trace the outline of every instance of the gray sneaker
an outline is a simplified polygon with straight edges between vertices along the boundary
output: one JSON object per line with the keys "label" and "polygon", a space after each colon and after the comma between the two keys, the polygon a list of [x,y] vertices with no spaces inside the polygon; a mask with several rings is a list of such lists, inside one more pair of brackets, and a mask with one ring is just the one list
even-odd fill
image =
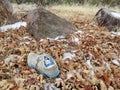
{"label": "gray sneaker", "polygon": [[38,54],[33,53],[29,53],[27,61],[28,65],[29,66],[35,69],[46,76],[50,78],[54,78],[58,76],[60,72],[56,63],[52,57],[47,54],[38,55]]}

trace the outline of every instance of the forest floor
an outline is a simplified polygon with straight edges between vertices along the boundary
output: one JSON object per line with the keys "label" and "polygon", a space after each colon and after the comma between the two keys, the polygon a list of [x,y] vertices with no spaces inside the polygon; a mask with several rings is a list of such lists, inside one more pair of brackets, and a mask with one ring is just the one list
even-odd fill
{"label": "forest floor", "polygon": [[[119,34],[114,32],[114,33],[110,32],[104,27],[99,27],[96,23],[94,19],[94,17],[96,13],[101,7],[89,6],[74,6],[76,5],[71,6],[63,5],[64,6],[59,5],[55,5],[55,6],[46,7],[48,10],[69,21],[75,25],[78,29],[78,31],[76,31],[64,38],[60,38],[54,39],[47,38],[39,41],[36,41],[28,32],[26,27],[20,27],[19,29],[6,31],[7,32],[0,32],[0,90],[120,90],[120,36]],[[53,79],[48,78],[39,73],[35,70],[27,66],[27,57],[30,52],[34,52],[38,54],[46,53],[52,56],[55,60],[56,61],[60,71],[60,75],[57,78]],[[28,11],[28,6],[30,5],[16,6],[14,4],[15,12],[19,13],[20,12]],[[32,9],[36,8],[35,4],[31,9]],[[115,8],[115,10],[119,11],[119,9]]]}

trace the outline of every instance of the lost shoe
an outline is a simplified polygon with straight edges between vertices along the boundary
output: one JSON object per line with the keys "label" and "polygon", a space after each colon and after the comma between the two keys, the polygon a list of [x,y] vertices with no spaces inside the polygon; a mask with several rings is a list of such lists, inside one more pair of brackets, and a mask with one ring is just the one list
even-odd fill
{"label": "lost shoe", "polygon": [[36,69],[38,71],[46,76],[50,78],[54,78],[58,76],[60,72],[58,69],[58,67],[56,63],[52,57],[47,54],[45,54],[39,55],[34,53],[30,53],[28,56],[28,61],[27,59],[28,66],[29,66]]}

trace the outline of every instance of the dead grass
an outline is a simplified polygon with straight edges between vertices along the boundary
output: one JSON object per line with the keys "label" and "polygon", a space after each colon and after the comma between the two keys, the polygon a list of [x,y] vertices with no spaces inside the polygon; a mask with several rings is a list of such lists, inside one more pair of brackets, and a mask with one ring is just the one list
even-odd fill
{"label": "dead grass", "polygon": [[[73,4],[75,5],[52,5],[45,7],[45,8],[53,13],[54,13],[59,16],[66,19],[74,18],[76,15],[80,15],[82,19],[83,18],[92,18],[100,8],[107,8],[120,12],[120,9],[118,7],[110,8],[107,6],[93,6],[88,4],[82,5],[77,5]],[[32,10],[37,8],[35,4],[24,4],[16,5],[18,4],[13,4],[14,12],[19,12],[17,13],[22,12]]]}
{"label": "dead grass", "polygon": [[54,13],[63,18],[67,18],[65,19],[69,18],[73,18],[76,14],[81,14],[81,17],[83,14],[83,17],[91,18],[91,16],[94,16],[99,9],[102,8],[107,8],[120,12],[120,9],[118,7],[110,8],[107,6],[95,6],[87,4],[83,5],[70,5],[72,6],[68,5],[55,5],[46,7],[46,9],[47,9]]}
{"label": "dead grass", "polygon": [[94,15],[96,12],[97,11],[99,10],[99,7],[92,6],[88,5],[84,5],[80,6],[76,5],[69,6],[71,5],[56,5],[49,7],[48,10],[53,11],[55,10],[59,12],[55,13],[59,15],[59,16],[68,18],[76,14],[76,13],[80,13],[86,15]]}
{"label": "dead grass", "polygon": [[15,3],[12,3],[13,9],[14,9],[14,13],[18,12],[16,13],[23,12],[36,9],[36,7],[37,9],[36,4],[30,4],[32,3],[26,4],[21,4],[19,5]]}

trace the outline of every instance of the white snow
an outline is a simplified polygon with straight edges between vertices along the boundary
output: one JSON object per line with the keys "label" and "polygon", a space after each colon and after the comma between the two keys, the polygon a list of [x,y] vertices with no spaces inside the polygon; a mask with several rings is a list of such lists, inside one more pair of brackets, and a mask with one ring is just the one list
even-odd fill
{"label": "white snow", "polygon": [[44,40],[45,39],[40,39],[40,42],[43,42]]}
{"label": "white snow", "polygon": [[12,55],[8,56],[8,57],[4,59],[5,64],[7,64],[11,61],[12,62],[17,62],[15,61],[20,60],[21,57],[17,55]]}
{"label": "white snow", "polygon": [[55,87],[53,83],[45,83],[44,86],[44,90],[61,90],[59,88]]}
{"label": "white snow", "polygon": [[79,39],[78,38],[74,38],[74,40],[77,44],[79,41]]}
{"label": "white snow", "polygon": [[116,36],[116,35],[120,36],[120,32],[111,32],[112,36]]}
{"label": "white snow", "polygon": [[120,65],[119,61],[115,59],[116,60],[112,60],[112,64],[113,63],[118,66],[120,66]]}
{"label": "white snow", "polygon": [[79,30],[76,32],[74,33],[78,34],[83,34],[83,31]]}
{"label": "white snow", "polygon": [[0,27],[0,31],[3,32],[4,32],[10,29],[18,29],[22,26],[27,27],[27,23],[25,22],[18,22],[14,24],[7,25]]}
{"label": "white snow", "polygon": [[80,50],[72,50],[71,52],[75,53],[76,52]]}
{"label": "white snow", "polygon": [[24,36],[23,39],[25,41],[21,41],[20,44],[20,45],[25,44],[29,45],[31,40],[33,39],[29,37],[31,36]]}
{"label": "white snow", "polygon": [[[65,36],[58,36],[54,38],[48,37],[46,38],[52,41],[53,40],[57,40],[62,39],[60,40],[65,40]],[[41,41],[43,39],[40,39],[40,43]]]}
{"label": "white snow", "polygon": [[28,37],[30,36],[27,36],[23,37],[23,39],[27,39],[31,40],[33,38]]}
{"label": "white snow", "polygon": [[69,72],[67,74],[67,79],[70,79],[73,75]]}
{"label": "white snow", "polygon": [[87,60],[86,64],[91,68],[93,69],[93,67],[90,61],[92,60]]}
{"label": "white snow", "polygon": [[80,42],[80,38],[79,38],[75,36],[72,37],[72,42],[79,44]]}
{"label": "white snow", "polygon": [[74,70],[72,71],[75,73],[78,71]]}
{"label": "white snow", "polygon": [[[93,69],[90,71],[90,75],[93,76],[95,75],[95,72],[94,72],[94,67],[92,66],[92,64],[91,64],[91,57],[90,57],[90,59],[86,61],[86,64],[88,65],[89,68]],[[91,56],[91,55],[90,55]]]}
{"label": "white snow", "polygon": [[31,43],[28,41],[24,43],[27,44],[29,45]]}
{"label": "white snow", "polygon": [[76,56],[75,55],[75,54],[68,53],[64,53],[63,56],[63,60],[67,59],[67,58],[71,59]]}
{"label": "white snow", "polygon": [[64,37],[66,36],[59,36],[55,38],[55,40],[62,39],[66,38]]}
{"label": "white snow", "polygon": [[[75,35],[72,36],[72,42],[79,44],[81,39],[80,37],[83,32],[80,30],[74,33]],[[81,35],[78,35],[79,34]]]}
{"label": "white snow", "polygon": [[90,73],[91,76],[94,76],[95,74],[93,69]]}
{"label": "white snow", "polygon": [[103,61],[103,62],[107,69],[111,70],[110,65],[108,62]]}
{"label": "white snow", "polygon": [[51,41],[56,39],[48,37],[46,38],[50,40],[51,40]]}
{"label": "white snow", "polygon": [[112,15],[117,18],[120,18],[120,14],[119,14],[115,12],[111,12]]}
{"label": "white snow", "polygon": [[16,84],[20,86],[20,84],[24,84],[22,83],[27,79],[20,78],[16,78],[15,76],[14,80]]}
{"label": "white snow", "polygon": [[60,78],[56,78],[55,81],[57,82],[59,82],[64,81]]}
{"label": "white snow", "polygon": [[30,41],[26,41],[24,42],[20,42],[20,45],[25,44],[29,45],[30,43]]}

